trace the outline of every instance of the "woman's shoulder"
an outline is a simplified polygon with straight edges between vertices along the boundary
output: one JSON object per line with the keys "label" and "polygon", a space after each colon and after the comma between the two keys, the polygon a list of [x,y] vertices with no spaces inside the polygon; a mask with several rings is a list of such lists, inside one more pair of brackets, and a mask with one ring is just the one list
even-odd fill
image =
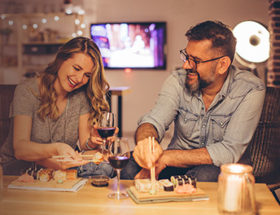
{"label": "woman's shoulder", "polygon": [[32,90],[36,92],[40,91],[39,90],[38,85],[38,79],[36,78],[27,78],[29,79],[25,79],[20,82],[17,86],[16,89],[25,90],[27,89]]}

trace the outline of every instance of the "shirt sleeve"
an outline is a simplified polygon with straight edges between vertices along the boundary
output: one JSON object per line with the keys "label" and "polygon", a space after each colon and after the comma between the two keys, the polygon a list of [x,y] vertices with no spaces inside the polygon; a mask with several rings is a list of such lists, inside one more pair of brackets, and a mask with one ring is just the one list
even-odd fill
{"label": "shirt sleeve", "polygon": [[10,111],[10,117],[13,117],[17,115],[23,115],[32,116],[34,111],[34,103],[36,99],[34,92],[32,94],[32,90],[28,85],[24,84],[18,84],[15,90],[14,97],[12,103],[12,105]]}
{"label": "shirt sleeve", "polygon": [[254,90],[249,92],[236,110],[232,116],[230,121],[225,132],[223,140],[220,142],[206,146],[214,165],[219,166],[225,163],[231,163],[238,162],[240,158],[246,149],[254,133],[259,121],[262,111],[263,104],[265,95],[265,90]]}
{"label": "shirt sleeve", "polygon": [[158,98],[154,107],[149,113],[145,115],[138,121],[138,125],[140,125],[144,123],[151,123],[157,130],[159,137],[160,141],[163,137],[165,132],[173,121],[175,117],[177,114],[178,107],[180,102],[178,98],[181,96],[179,96],[181,89],[182,91],[182,87],[179,83],[178,79],[173,75],[170,75],[164,83],[162,88],[159,94]]}

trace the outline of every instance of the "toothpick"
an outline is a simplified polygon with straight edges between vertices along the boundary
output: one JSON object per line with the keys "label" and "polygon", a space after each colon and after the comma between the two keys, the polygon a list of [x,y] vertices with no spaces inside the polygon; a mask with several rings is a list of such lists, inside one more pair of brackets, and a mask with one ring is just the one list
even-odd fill
{"label": "toothpick", "polygon": [[[155,164],[153,164],[150,170],[151,184],[151,189],[150,193],[153,194],[157,193],[156,192],[156,185],[155,170]],[[154,138],[153,136],[151,141],[151,137],[149,137],[149,144],[152,155],[153,154],[155,150],[154,145]]]}

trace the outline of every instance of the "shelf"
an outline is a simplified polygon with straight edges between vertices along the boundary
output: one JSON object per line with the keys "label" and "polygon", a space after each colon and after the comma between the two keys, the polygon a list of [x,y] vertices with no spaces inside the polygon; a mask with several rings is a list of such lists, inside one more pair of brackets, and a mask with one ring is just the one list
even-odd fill
{"label": "shelf", "polygon": [[25,43],[24,45],[23,43],[23,53],[27,55],[39,55],[37,54],[44,55],[54,54],[58,51],[59,47],[63,45],[62,43],[28,43],[30,44]]}

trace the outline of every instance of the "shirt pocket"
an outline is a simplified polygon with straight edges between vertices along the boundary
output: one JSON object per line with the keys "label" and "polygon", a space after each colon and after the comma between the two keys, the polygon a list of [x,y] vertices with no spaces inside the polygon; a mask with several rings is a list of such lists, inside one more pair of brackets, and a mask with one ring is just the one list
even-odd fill
{"label": "shirt pocket", "polygon": [[211,118],[212,130],[212,134],[214,142],[218,142],[222,141],[224,136],[225,130],[226,129],[231,117],[229,116],[215,116]]}
{"label": "shirt pocket", "polygon": [[180,114],[179,115],[179,127],[182,129],[180,129],[182,132],[182,136],[184,136],[186,138],[192,137],[191,136],[195,128],[197,122],[199,118],[198,116],[190,112],[181,109],[180,111],[179,109]]}

